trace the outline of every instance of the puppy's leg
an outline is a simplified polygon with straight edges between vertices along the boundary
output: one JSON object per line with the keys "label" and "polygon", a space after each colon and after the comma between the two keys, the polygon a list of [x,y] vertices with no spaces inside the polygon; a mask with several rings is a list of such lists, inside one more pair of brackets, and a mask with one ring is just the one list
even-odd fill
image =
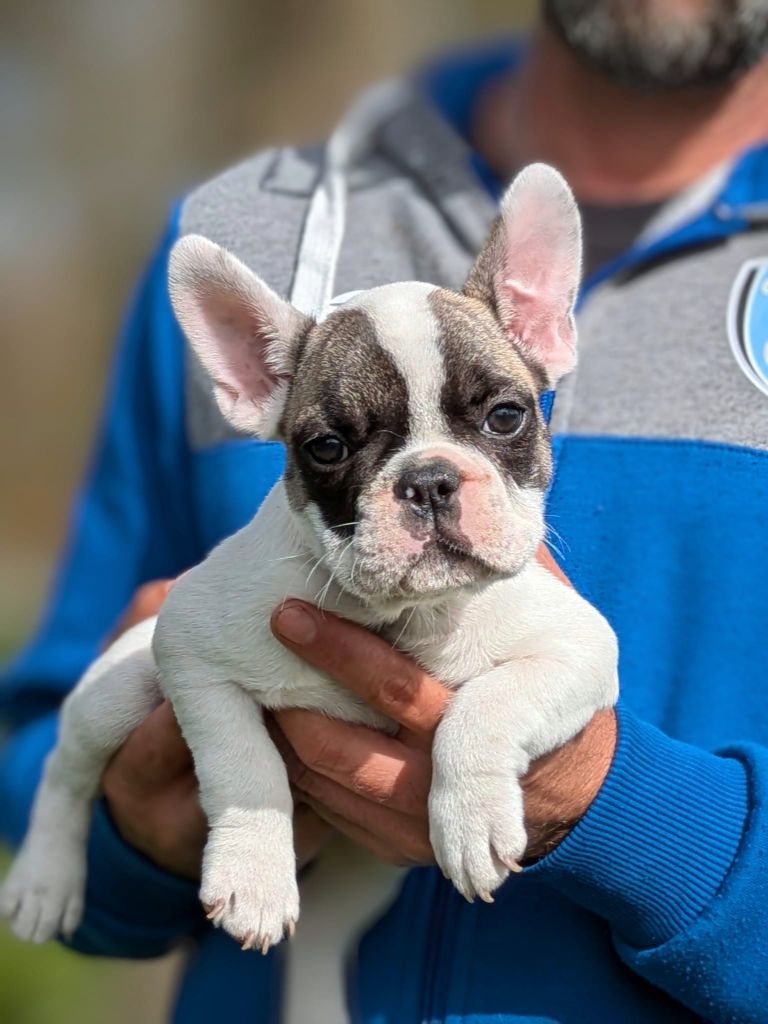
{"label": "puppy's leg", "polygon": [[266,951],[292,931],[299,909],[292,825],[292,799],[285,766],[265,727],[262,710],[251,695],[237,684],[212,677],[210,668],[185,666],[181,675],[177,659],[171,677],[165,672],[164,683],[195,762],[202,804],[210,829],[204,856],[200,897],[210,919],[246,947]]}
{"label": "puppy's leg", "polygon": [[62,705],[58,743],[48,757],[33,806],[27,834],[0,892],[0,914],[12,918],[12,929],[19,938],[41,943],[60,933],[69,937],[79,924],[82,914],[86,867],[86,844],[92,807],[106,763],[131,732],[161,701],[150,645],[152,620],[133,628],[95,662]]}
{"label": "puppy's leg", "polygon": [[487,900],[524,856],[527,844],[522,790],[519,782],[532,761],[564,744],[582,730],[597,710],[613,705],[617,691],[615,660],[611,644],[606,644],[605,657],[593,658],[593,665],[583,658],[532,657],[510,662],[466,683],[455,695],[437,731],[433,748],[433,781],[429,799],[430,837],[438,864],[468,900],[478,896]]}

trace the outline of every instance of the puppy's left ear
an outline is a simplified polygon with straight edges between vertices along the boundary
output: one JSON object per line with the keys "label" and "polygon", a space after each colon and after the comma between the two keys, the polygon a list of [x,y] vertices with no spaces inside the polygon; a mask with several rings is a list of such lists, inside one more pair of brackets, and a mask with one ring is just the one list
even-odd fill
{"label": "puppy's left ear", "polygon": [[580,280],[582,251],[580,217],[572,192],[559,172],[546,164],[533,164],[521,171],[507,190],[501,202],[500,215],[467,280],[465,294],[482,300],[491,306],[509,338],[535,363],[543,369],[551,386],[576,364],[576,335],[573,308]]}
{"label": "puppy's left ear", "polygon": [[313,322],[280,297],[235,256],[202,236],[189,235],[181,238],[172,249],[169,266],[169,289],[174,312],[192,347],[211,379],[216,400],[224,416],[238,429],[265,439],[275,438],[294,367],[298,340]]}

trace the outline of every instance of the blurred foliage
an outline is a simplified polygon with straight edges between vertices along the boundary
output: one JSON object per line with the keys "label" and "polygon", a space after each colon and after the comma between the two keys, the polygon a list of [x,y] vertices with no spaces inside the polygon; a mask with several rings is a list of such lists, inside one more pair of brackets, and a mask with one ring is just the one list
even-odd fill
{"label": "blurred foliage", "polygon": [[[52,942],[40,947],[19,943],[4,924],[0,926],[0,1024],[137,1024],[164,1024],[171,998],[172,974],[167,962],[133,963],[83,958]],[[0,875],[4,874],[8,859],[0,855]]]}

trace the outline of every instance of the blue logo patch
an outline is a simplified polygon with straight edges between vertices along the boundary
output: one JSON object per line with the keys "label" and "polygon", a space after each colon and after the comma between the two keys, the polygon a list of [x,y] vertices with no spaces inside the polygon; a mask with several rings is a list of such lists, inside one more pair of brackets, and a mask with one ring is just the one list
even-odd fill
{"label": "blue logo patch", "polygon": [[761,391],[768,394],[768,257],[749,261],[742,266],[731,290],[728,312],[728,331],[731,347],[737,362],[744,373]]}

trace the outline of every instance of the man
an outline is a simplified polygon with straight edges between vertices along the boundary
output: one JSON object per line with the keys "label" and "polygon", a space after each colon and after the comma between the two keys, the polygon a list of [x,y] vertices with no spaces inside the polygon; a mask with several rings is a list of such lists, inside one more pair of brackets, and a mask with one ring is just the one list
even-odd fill
{"label": "man", "polygon": [[[295,710],[277,716],[295,787],[301,795],[298,858],[309,862],[331,826],[384,858],[414,865],[393,905],[351,951],[348,1000],[355,1021],[768,1022],[768,705],[763,690],[768,671],[765,511],[768,506],[768,152],[768,2],[759,0],[548,0],[541,26],[521,53],[509,42],[442,63],[423,74],[401,107],[365,130],[350,176],[349,210],[336,281],[336,293],[409,277],[458,286],[487,228],[501,183],[530,159],[545,159],[561,168],[584,206],[589,267],[580,310],[581,368],[560,388],[552,418],[558,466],[549,504],[554,546],[568,578],[613,622],[622,646],[622,704],[532,770],[526,782],[530,866],[500,891],[494,905],[467,905],[431,867],[425,812],[431,736],[446,698],[443,688],[373,636],[292,603],[272,623],[278,638],[400,721],[394,740]],[[280,449],[230,436],[216,417],[171,317],[164,278],[168,248],[179,232],[198,230],[233,249],[280,291],[288,294],[319,166],[312,152],[279,151],[259,156],[197,191],[178,211],[144,281],[120,351],[103,436],[78,509],[57,592],[39,635],[10,671],[3,700],[16,729],[2,760],[2,824],[9,838],[19,840],[44,755],[54,739],[57,703],[95,654],[139,583],[176,576],[250,516],[281,469]],[[168,708],[162,708],[133,735],[108,769],[92,835],[87,917],[73,944],[85,951],[123,956],[157,955],[189,935],[197,941],[175,1013],[182,1024],[231,1014],[253,1022],[278,1019],[280,956],[250,958],[203,920],[194,885],[205,830],[187,754]],[[168,584],[141,588],[128,618],[154,612]]]}

